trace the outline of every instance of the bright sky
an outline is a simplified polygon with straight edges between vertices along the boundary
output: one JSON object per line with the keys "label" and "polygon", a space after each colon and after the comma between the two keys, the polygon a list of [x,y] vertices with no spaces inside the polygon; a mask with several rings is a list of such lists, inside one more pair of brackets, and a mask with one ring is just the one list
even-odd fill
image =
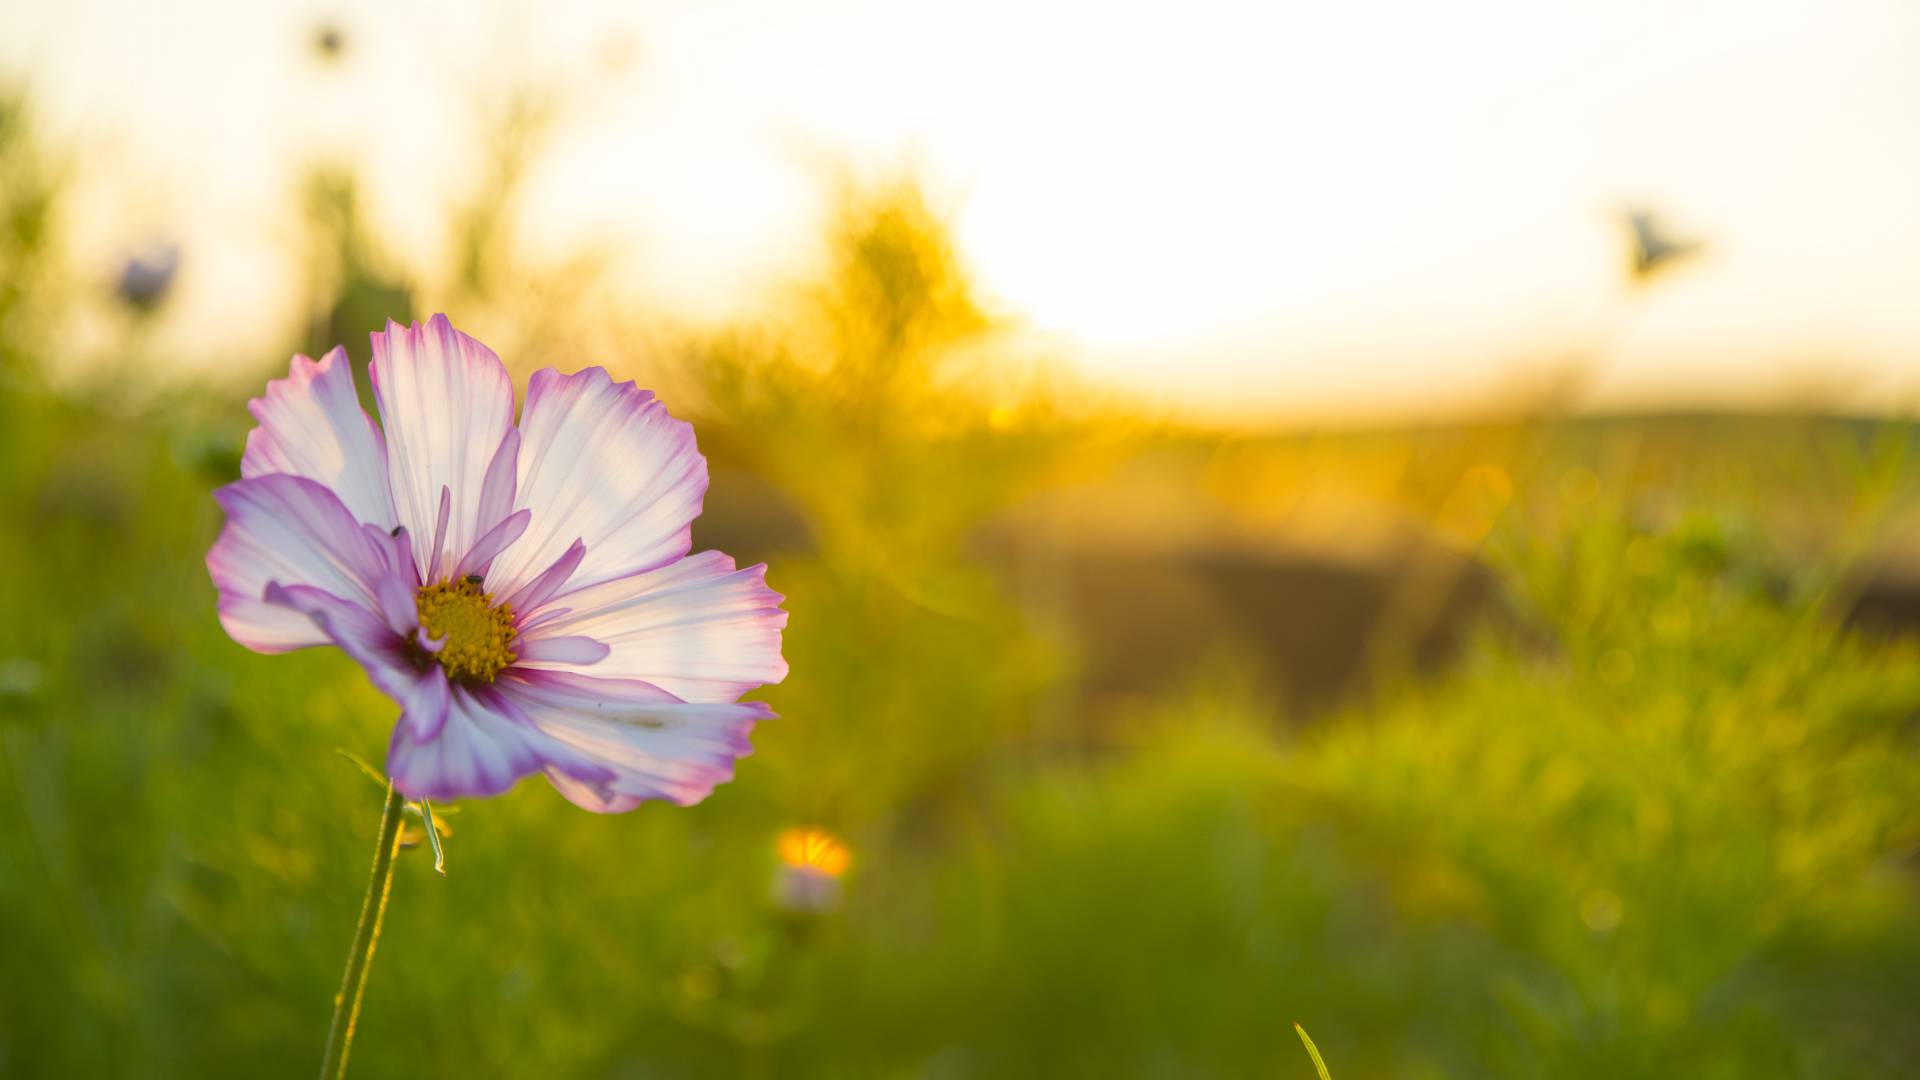
{"label": "bright sky", "polygon": [[[539,80],[562,88],[574,102],[533,190],[534,231],[557,251],[576,241],[616,242],[639,290],[692,320],[749,311],[809,248],[825,162],[920,170],[952,216],[964,255],[1002,304],[1071,350],[1082,370],[1165,403],[1219,413],[1414,410],[1481,400],[1575,354],[1589,358],[1592,403],[1755,403],[1814,387],[1838,404],[1920,404],[1920,4],[1858,0],[1542,3],[1533,0],[1141,5],[984,0],[950,4],[719,2],[670,4],[355,1],[332,5],[69,0],[0,11],[0,60],[32,81],[58,127],[84,138],[83,168],[115,179],[84,243],[108,252],[129,227],[186,237],[183,325],[221,333],[209,356],[272,344],[294,290],[285,203],[299,161],[352,153],[370,169],[384,222],[408,244],[429,244],[473,126],[475,93]],[[1645,203],[1709,247],[1645,291],[1626,288],[1618,210]],[[311,62],[308,42],[323,16],[346,30],[346,62],[328,71]]]}

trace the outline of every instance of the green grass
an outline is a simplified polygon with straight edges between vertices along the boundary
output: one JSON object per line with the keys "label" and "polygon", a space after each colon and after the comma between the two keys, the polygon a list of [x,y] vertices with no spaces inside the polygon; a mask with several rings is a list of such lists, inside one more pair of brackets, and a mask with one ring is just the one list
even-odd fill
{"label": "green grass", "polygon": [[[1920,1049],[1904,1019],[1920,988],[1911,852],[1920,833],[1920,773],[1913,746],[1920,663],[1911,644],[1866,642],[1844,631],[1755,534],[1708,507],[1637,525],[1612,501],[1534,508],[1527,493],[1493,540],[1521,618],[1482,634],[1450,675],[1405,683],[1293,735],[1249,680],[1205,676],[1142,714],[1111,718],[1120,738],[1095,755],[1032,741],[1029,716],[1066,671],[958,551],[917,570],[969,602],[935,609],[828,546],[775,560],[774,580],[791,594],[793,673],[738,780],[701,807],[604,818],[577,813],[539,784],[457,810],[442,879],[424,848],[404,858],[355,1053],[355,1074],[741,1075],[1268,1075],[1282,1015],[1308,1015],[1346,1074],[1372,1076],[1896,1076]],[[317,1054],[378,813],[379,792],[340,749],[377,761],[392,708],[337,654],[254,657],[219,633],[200,557],[218,522],[206,492],[232,464],[164,415],[113,419],[42,393],[0,397],[6,566],[0,654],[11,665],[0,729],[6,769],[0,811],[0,1060],[11,1074],[266,1075]],[[823,823],[846,835],[857,859],[838,915],[798,918],[772,904],[773,837],[798,823]]]}

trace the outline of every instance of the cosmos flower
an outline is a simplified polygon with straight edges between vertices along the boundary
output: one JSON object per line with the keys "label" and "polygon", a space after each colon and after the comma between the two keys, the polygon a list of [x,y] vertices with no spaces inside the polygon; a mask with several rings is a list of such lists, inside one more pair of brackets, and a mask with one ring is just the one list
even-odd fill
{"label": "cosmos flower", "polygon": [[783,678],[781,597],[765,585],[765,565],[742,569],[716,551],[690,555],[690,528],[707,488],[707,471],[690,426],[671,417],[653,396],[594,367],[567,376],[548,368],[532,375],[516,425],[512,383],[496,354],[440,317],[373,335],[372,381],[381,426],[362,410],[345,350],[337,348],[317,362],[302,355],[248,407],[259,424],[248,436],[239,479],[214,493],[228,520],[207,557],[224,628],[238,643],[263,654],[331,644],[348,653],[402,709],[390,741],[386,768],[396,788],[411,799],[491,796],[540,771],[571,801],[594,812],[622,812],[650,798],[692,804],[729,777],[766,705],[736,700],[745,692]]}

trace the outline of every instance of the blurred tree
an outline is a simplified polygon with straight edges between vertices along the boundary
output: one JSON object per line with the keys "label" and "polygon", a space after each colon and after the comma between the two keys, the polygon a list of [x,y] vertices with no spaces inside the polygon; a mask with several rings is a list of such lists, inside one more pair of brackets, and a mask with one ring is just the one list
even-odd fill
{"label": "blurred tree", "polygon": [[515,247],[520,201],[530,170],[544,149],[561,107],[558,93],[523,87],[508,92],[497,109],[484,119],[475,189],[462,194],[451,216],[453,263],[450,290],[469,303],[486,304],[500,300],[499,293],[520,269]]}
{"label": "blurred tree", "polygon": [[925,393],[957,349],[996,330],[956,252],[948,226],[931,212],[917,183],[900,179],[867,192],[846,189],[828,233],[828,267],[823,284],[811,293],[815,315],[828,330],[833,378],[850,408],[845,419],[867,426],[916,419],[907,407]]}
{"label": "blurred tree", "polygon": [[362,347],[369,332],[382,328],[389,318],[405,323],[414,317],[413,290],[404,277],[388,268],[389,264],[370,239],[360,202],[359,183],[350,171],[334,166],[316,166],[305,176],[303,204],[309,235],[308,269],[313,316],[301,350],[316,358],[340,343],[347,345],[363,395],[371,409],[370,386],[365,370],[371,358]]}
{"label": "blurred tree", "polygon": [[[790,721],[768,728],[783,783],[806,815],[873,843],[933,805],[930,798],[980,765],[984,756],[1029,731],[1042,695],[1065,675],[1061,654],[1013,605],[967,542],[991,514],[1106,447],[1091,424],[1064,419],[1032,385],[1011,391],[981,372],[1012,365],[1002,323],[992,317],[954,249],[950,232],[911,180],[840,189],[827,229],[822,271],[775,319],[698,342],[689,356],[687,395],[712,459],[754,472],[799,508],[814,545],[811,555],[783,554],[776,585],[790,593],[795,626],[837,626],[835,633],[791,635],[793,668],[807,672],[772,697]],[[843,748],[856,742],[875,769],[856,769]]]}

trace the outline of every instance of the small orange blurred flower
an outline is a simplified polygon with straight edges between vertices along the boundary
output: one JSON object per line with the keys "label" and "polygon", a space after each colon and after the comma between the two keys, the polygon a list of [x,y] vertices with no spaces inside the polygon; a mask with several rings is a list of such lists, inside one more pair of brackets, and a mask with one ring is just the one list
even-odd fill
{"label": "small orange blurred flower", "polygon": [[807,827],[790,829],[782,833],[778,841],[779,857],[788,867],[816,871],[831,877],[838,877],[846,871],[850,863],[850,852],[838,838],[822,829]]}

